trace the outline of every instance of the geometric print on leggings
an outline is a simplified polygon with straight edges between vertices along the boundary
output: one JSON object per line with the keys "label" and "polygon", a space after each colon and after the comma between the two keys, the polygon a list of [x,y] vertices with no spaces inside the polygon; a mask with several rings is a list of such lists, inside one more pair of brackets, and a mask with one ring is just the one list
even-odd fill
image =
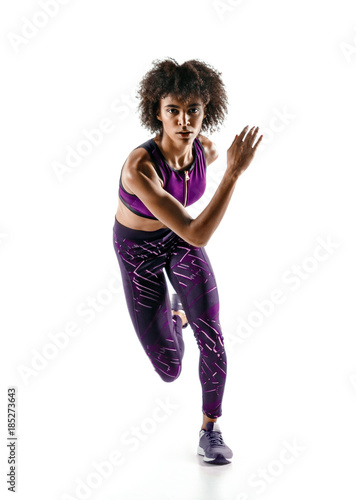
{"label": "geometric print on leggings", "polygon": [[207,409],[209,414],[221,414],[221,403],[225,386],[227,371],[227,361],[223,336],[219,319],[219,299],[216,281],[212,268],[204,247],[194,247],[183,241],[174,248],[170,264],[169,277],[175,288],[179,290],[182,304],[187,316],[188,321],[192,329],[200,351],[199,368],[199,374],[203,395],[203,407]]}
{"label": "geometric print on leggings", "polygon": [[170,229],[157,239],[151,231],[152,237],[140,239],[129,239],[120,231],[114,237],[114,246],[121,270],[126,300],[131,319],[141,343],[157,372],[164,381],[174,381],[181,372],[181,351],[180,346],[182,335],[181,321],[172,319],[170,298],[163,268],[166,273],[181,302],[200,351],[199,362],[199,377],[202,389],[202,410],[209,418],[216,418],[222,415],[222,401],[225,387],[227,362],[223,338],[219,321],[219,296],[214,274],[204,247],[196,247],[186,242]]}

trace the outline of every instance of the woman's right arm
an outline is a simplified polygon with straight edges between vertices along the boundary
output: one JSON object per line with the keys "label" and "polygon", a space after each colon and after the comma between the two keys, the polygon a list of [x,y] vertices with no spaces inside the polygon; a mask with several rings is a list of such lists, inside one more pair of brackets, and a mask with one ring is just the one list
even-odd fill
{"label": "woman's right arm", "polygon": [[127,172],[125,180],[128,186],[142,201],[155,217],[186,241],[194,246],[201,247],[205,246],[220,223],[225,213],[235,187],[236,182],[239,176],[248,166],[252,160],[257,147],[263,137],[261,136],[253,147],[253,142],[256,137],[258,129],[251,129],[243,139],[248,127],[245,127],[240,135],[236,135],[234,140],[227,153],[227,168],[221,181],[214,195],[209,203],[199,216],[193,219],[185,209],[182,204],[169,193],[163,189],[158,176],[152,165],[149,161],[140,161],[133,165]]}

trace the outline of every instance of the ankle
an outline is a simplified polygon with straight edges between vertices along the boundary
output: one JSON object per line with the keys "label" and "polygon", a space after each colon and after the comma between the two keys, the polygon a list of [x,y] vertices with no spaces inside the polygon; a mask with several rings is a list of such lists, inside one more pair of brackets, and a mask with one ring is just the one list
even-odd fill
{"label": "ankle", "polygon": [[182,311],[176,311],[172,310],[172,315],[177,315],[181,318],[182,322],[182,326],[185,326],[187,323],[187,319],[185,313]]}
{"label": "ankle", "polygon": [[206,424],[209,422],[216,422],[217,420],[217,418],[213,419],[211,419],[207,417],[203,414],[203,423],[201,429],[202,430],[206,430]]}

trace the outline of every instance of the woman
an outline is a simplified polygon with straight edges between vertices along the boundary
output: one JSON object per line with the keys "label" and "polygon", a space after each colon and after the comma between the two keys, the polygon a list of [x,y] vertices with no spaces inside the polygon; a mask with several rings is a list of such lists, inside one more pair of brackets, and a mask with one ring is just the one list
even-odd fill
{"label": "woman", "polygon": [[[215,131],[224,120],[227,112],[227,95],[219,73],[209,65],[198,60],[190,60],[181,65],[171,58],[161,61],[153,61],[153,68],[143,77],[138,90],[140,118],[142,125],[156,135],[132,151],[122,167],[119,184],[119,201],[114,226],[114,247],[121,271],[127,305],[135,331],[156,371],[165,382],[175,381],[180,374],[184,348],[182,329],[190,325],[200,350],[199,375],[202,388],[203,423],[199,433],[198,453],[209,463],[226,463],[234,454],[224,442],[217,420],[222,414],[222,401],[226,378],[227,361],[219,318],[219,296],[214,274],[205,247],[224,216],[238,178],[250,163],[262,136],[253,145],[259,129],[245,127],[240,135],[236,135],[227,153],[227,169],[211,201],[197,218],[193,219],[184,208],[197,201],[203,195],[206,185],[206,167],[216,160],[218,155],[215,145],[200,132]],[[175,290],[171,302],[163,269]]]}

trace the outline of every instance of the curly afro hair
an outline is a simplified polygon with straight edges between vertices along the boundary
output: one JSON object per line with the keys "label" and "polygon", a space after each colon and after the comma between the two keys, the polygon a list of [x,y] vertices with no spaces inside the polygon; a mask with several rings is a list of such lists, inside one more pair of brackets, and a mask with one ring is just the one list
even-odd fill
{"label": "curly afro hair", "polygon": [[162,123],[156,116],[160,108],[160,100],[170,94],[185,103],[192,97],[200,97],[204,103],[206,116],[203,120],[201,130],[212,133],[219,130],[228,112],[228,100],[224,84],[218,71],[208,64],[196,59],[187,61],[180,65],[172,58],[161,60],[153,60],[153,68],[146,73],[139,84],[137,95],[139,99],[138,111],[141,124],[152,133],[158,132],[162,133],[163,128]]}

